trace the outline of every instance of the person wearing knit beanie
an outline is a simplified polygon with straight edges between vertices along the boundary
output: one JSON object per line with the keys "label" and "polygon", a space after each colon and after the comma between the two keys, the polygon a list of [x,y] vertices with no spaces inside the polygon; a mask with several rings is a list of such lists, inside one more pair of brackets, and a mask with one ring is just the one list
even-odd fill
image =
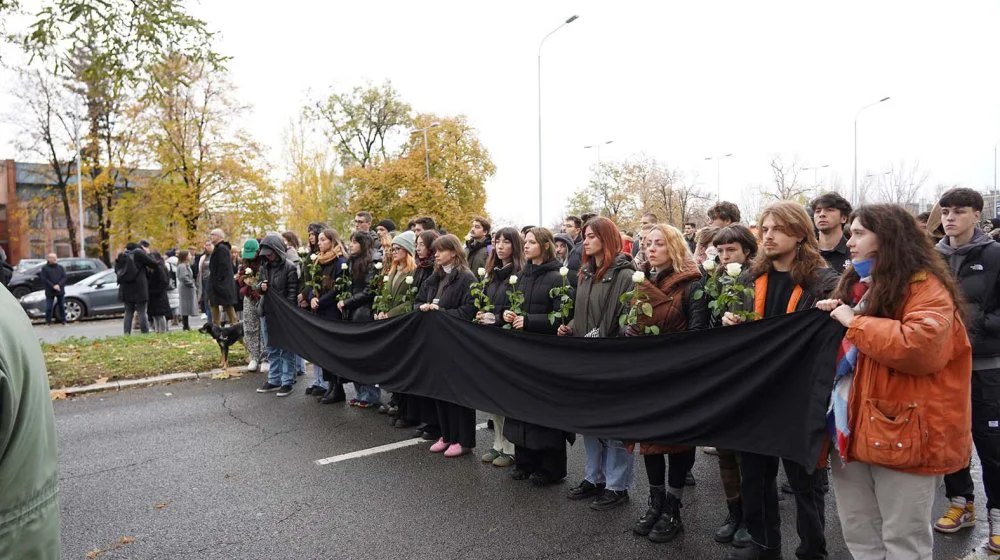
{"label": "person wearing knit beanie", "polygon": [[405,231],[394,238],[391,245],[398,246],[408,252],[411,256],[415,256],[415,241],[416,237],[414,233],[410,231]]}
{"label": "person wearing knit beanie", "polygon": [[381,235],[382,233],[378,228],[384,228],[386,233],[394,233],[396,230],[396,226],[394,222],[390,219],[384,219],[377,223],[375,230]]}

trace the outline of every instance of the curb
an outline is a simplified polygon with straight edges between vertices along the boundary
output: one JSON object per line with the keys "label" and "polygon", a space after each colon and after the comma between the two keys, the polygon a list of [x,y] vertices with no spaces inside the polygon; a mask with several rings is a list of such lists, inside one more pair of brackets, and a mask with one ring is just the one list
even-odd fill
{"label": "curb", "polygon": [[[105,383],[97,383],[89,385],[50,390],[50,394],[60,393],[69,396],[98,392],[114,390],[118,391],[126,388],[144,385],[148,385],[178,381],[209,378],[224,372],[220,367],[204,372],[197,373],[191,372],[185,372],[166,374],[147,378],[112,381]],[[240,366],[237,370],[241,375],[248,373],[245,366]]]}

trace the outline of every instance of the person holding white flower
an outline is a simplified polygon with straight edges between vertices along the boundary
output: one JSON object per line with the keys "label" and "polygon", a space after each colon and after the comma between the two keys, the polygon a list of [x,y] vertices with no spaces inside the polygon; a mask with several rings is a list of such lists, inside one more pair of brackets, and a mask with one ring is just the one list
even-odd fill
{"label": "person holding white flower", "polygon": [[241,253],[241,261],[236,276],[236,281],[239,286],[239,296],[243,298],[243,315],[244,343],[247,348],[250,360],[246,371],[254,372],[261,368],[266,356],[260,321],[260,302],[262,294],[259,290],[259,272],[262,260],[258,258],[259,244],[258,240],[251,238],[244,242]]}
{"label": "person holding white flower", "polygon": [[[381,253],[376,250],[374,238],[366,231],[355,231],[351,236],[349,245],[348,272],[352,281],[352,295],[345,300],[339,301],[337,307],[351,322],[367,322],[373,319],[372,305],[374,301],[374,292],[373,287],[383,275]],[[351,400],[349,405],[364,409],[380,406],[381,402],[381,393],[378,387],[355,382],[354,386],[358,396]]]}
{"label": "person holding white flower", "polygon": [[[414,436],[430,441],[436,441],[441,435],[437,414],[437,408],[433,399],[412,395],[406,395],[398,405],[397,418],[392,424],[401,428],[409,426],[417,426]],[[418,232],[414,231],[415,235],[415,248],[416,266],[413,276],[413,285],[417,290],[418,295],[427,279],[434,274],[436,257],[433,243],[441,236],[435,229],[431,228]],[[414,221],[416,226],[428,221],[432,222],[430,218],[418,219]]]}
{"label": "person holding white flower", "polygon": [[[442,312],[469,321],[475,316],[475,305],[469,288],[476,279],[468,267],[462,243],[456,236],[449,234],[436,239],[433,245],[436,262],[435,271],[424,283],[416,299],[417,307],[423,312]],[[426,398],[436,406],[441,435],[429,450],[435,453],[442,453],[449,458],[467,455],[475,446],[475,410],[457,404]]]}
{"label": "person holding white flower", "polygon": [[[476,322],[501,328],[505,324],[500,318],[510,305],[508,293],[516,289],[517,280],[524,265],[523,242],[519,231],[510,227],[505,227],[494,233],[493,248],[483,270],[488,281],[484,291],[492,306],[492,311],[486,312],[480,311],[476,313]],[[492,448],[480,458],[485,463],[490,463],[498,467],[507,467],[514,464],[514,445],[503,436],[504,417],[493,413],[494,441]]]}
{"label": "person holding white flower", "polygon": [[[622,253],[621,235],[614,222],[605,217],[594,217],[583,226],[582,260],[578,275],[574,317],[568,324],[559,326],[556,333],[561,336],[602,337],[618,337],[620,329],[618,320],[624,309],[619,297],[634,286],[632,276],[636,271],[632,257]],[[585,479],[570,491],[567,497],[576,501],[597,496],[590,505],[591,509],[601,511],[624,505],[628,500],[628,490],[633,480],[634,462],[623,441],[592,437],[583,434],[587,454]]]}
{"label": "person holding white flower", "polygon": [[[743,272],[737,282],[751,289],[752,295],[744,294],[741,308],[724,313],[722,323],[727,326],[744,322],[750,312],[757,318],[767,318],[812,308],[818,301],[826,298],[838,283],[838,274],[828,267],[820,254],[811,219],[800,204],[783,200],[767,207],[760,216],[762,248],[748,270]],[[741,452],[741,487],[744,519],[752,540],[751,546],[730,553],[729,559],[734,560],[781,557],[781,540],[776,481],[780,458]],[[800,542],[795,554],[800,558],[826,558],[824,483],[826,479],[825,462],[810,473],[807,467],[786,459],[783,463],[796,503],[796,525]]]}
{"label": "person holding white flower", "polygon": [[[569,269],[562,266],[555,254],[555,241],[550,231],[540,227],[529,230],[525,235],[524,254],[527,261],[515,287],[524,295],[523,312],[520,316],[508,309],[502,313],[503,321],[512,325],[513,329],[542,334],[555,334],[557,327],[571,318],[550,321],[549,314],[561,310],[561,297],[551,296],[553,289],[568,283]],[[566,442],[575,442],[575,435],[561,430],[532,424],[507,417],[496,429],[502,432],[504,437],[515,445],[513,450],[515,469],[510,476],[515,480],[530,480],[536,486],[547,486],[563,480],[567,474],[567,461]]]}
{"label": "person holding white flower", "polygon": [[[342,315],[337,306],[337,281],[344,272],[342,267],[347,263],[342,242],[338,234],[329,227],[316,234],[317,252],[308,258],[315,257],[315,263],[319,266],[317,284],[306,288],[300,293],[306,298],[307,308],[318,316],[331,320],[342,320]],[[346,400],[341,381],[334,373],[317,366],[318,371],[312,386],[306,389],[306,394],[311,394],[320,398],[320,403],[325,404]]]}
{"label": "person holding white flower", "polygon": [[[651,329],[656,333],[670,333],[707,327],[707,312],[691,316],[686,312],[694,290],[698,288],[701,274],[680,231],[669,225],[655,224],[647,231],[644,264],[635,274],[636,288],[640,298],[634,305],[649,303],[652,314],[637,313],[637,324],[626,326],[624,336],[638,336]],[[633,532],[657,543],[670,542],[684,530],[680,512],[687,475],[695,463],[695,447],[686,445],[673,445],[661,442],[641,442],[639,446],[644,462],[650,487],[649,508],[633,527]],[[666,457],[669,456],[669,470]]]}

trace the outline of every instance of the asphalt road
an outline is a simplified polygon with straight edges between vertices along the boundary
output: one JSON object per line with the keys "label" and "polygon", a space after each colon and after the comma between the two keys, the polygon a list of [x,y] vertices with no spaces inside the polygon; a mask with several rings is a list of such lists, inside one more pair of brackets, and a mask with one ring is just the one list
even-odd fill
{"label": "asphalt road", "polygon": [[[482,464],[477,458],[492,442],[492,432],[479,430],[477,454],[452,460],[428,453],[426,442],[321,466],[314,461],[408,439],[411,431],[390,428],[384,415],[339,405],[322,406],[303,394],[301,382],[291,397],[255,394],[262,375],[254,373],[241,379],[192,381],[55,402],[60,453],[63,558],[80,559],[101,548],[100,559],[305,559],[366,557],[384,559],[584,559],[723,558],[728,549],[710,538],[726,514],[716,458],[699,452],[694,472],[699,485],[687,491],[682,513],[687,531],[675,542],[659,546],[631,534],[631,524],[645,509],[648,492],[644,468],[638,463],[632,501],[626,507],[600,513],[563,497],[566,490],[582,478],[584,457],[582,444],[571,448],[568,483],[542,489],[508,479],[509,470]],[[986,523],[981,520],[977,528],[952,537],[938,537],[935,558],[962,558],[985,543]],[[831,494],[828,498],[828,535],[831,560],[848,560]],[[781,503],[786,558],[794,558],[795,537],[792,499]],[[111,550],[122,538],[135,539]]]}
{"label": "asphalt road", "polygon": [[[43,322],[35,321],[33,328],[40,341],[45,342],[57,342],[72,337],[99,338],[123,335],[123,317],[118,316],[111,318],[87,319],[66,325],[56,324],[47,327]],[[199,316],[191,318],[189,322],[192,329],[197,329],[204,323]],[[170,325],[170,330],[178,330],[182,327]],[[137,333],[137,328],[132,332]]]}

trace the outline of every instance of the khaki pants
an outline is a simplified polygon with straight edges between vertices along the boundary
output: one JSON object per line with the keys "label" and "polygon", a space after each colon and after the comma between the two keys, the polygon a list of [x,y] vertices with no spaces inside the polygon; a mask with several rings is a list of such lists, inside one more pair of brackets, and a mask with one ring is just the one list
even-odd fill
{"label": "khaki pants", "polygon": [[933,560],[932,508],[936,490],[942,477],[909,474],[879,466],[856,462],[841,466],[839,459],[834,458],[832,472],[838,514],[846,543],[854,560]]}
{"label": "khaki pants", "polygon": [[226,305],[222,306],[214,305],[210,305],[212,323],[217,326],[219,326],[223,310],[219,308],[223,308],[230,325],[236,324],[238,321],[236,315],[235,310],[233,305]]}
{"label": "khaki pants", "polygon": [[492,448],[507,455],[514,456],[515,452],[515,448],[514,444],[504,437],[503,433],[505,417],[494,414],[491,415],[494,423],[494,440]]}

